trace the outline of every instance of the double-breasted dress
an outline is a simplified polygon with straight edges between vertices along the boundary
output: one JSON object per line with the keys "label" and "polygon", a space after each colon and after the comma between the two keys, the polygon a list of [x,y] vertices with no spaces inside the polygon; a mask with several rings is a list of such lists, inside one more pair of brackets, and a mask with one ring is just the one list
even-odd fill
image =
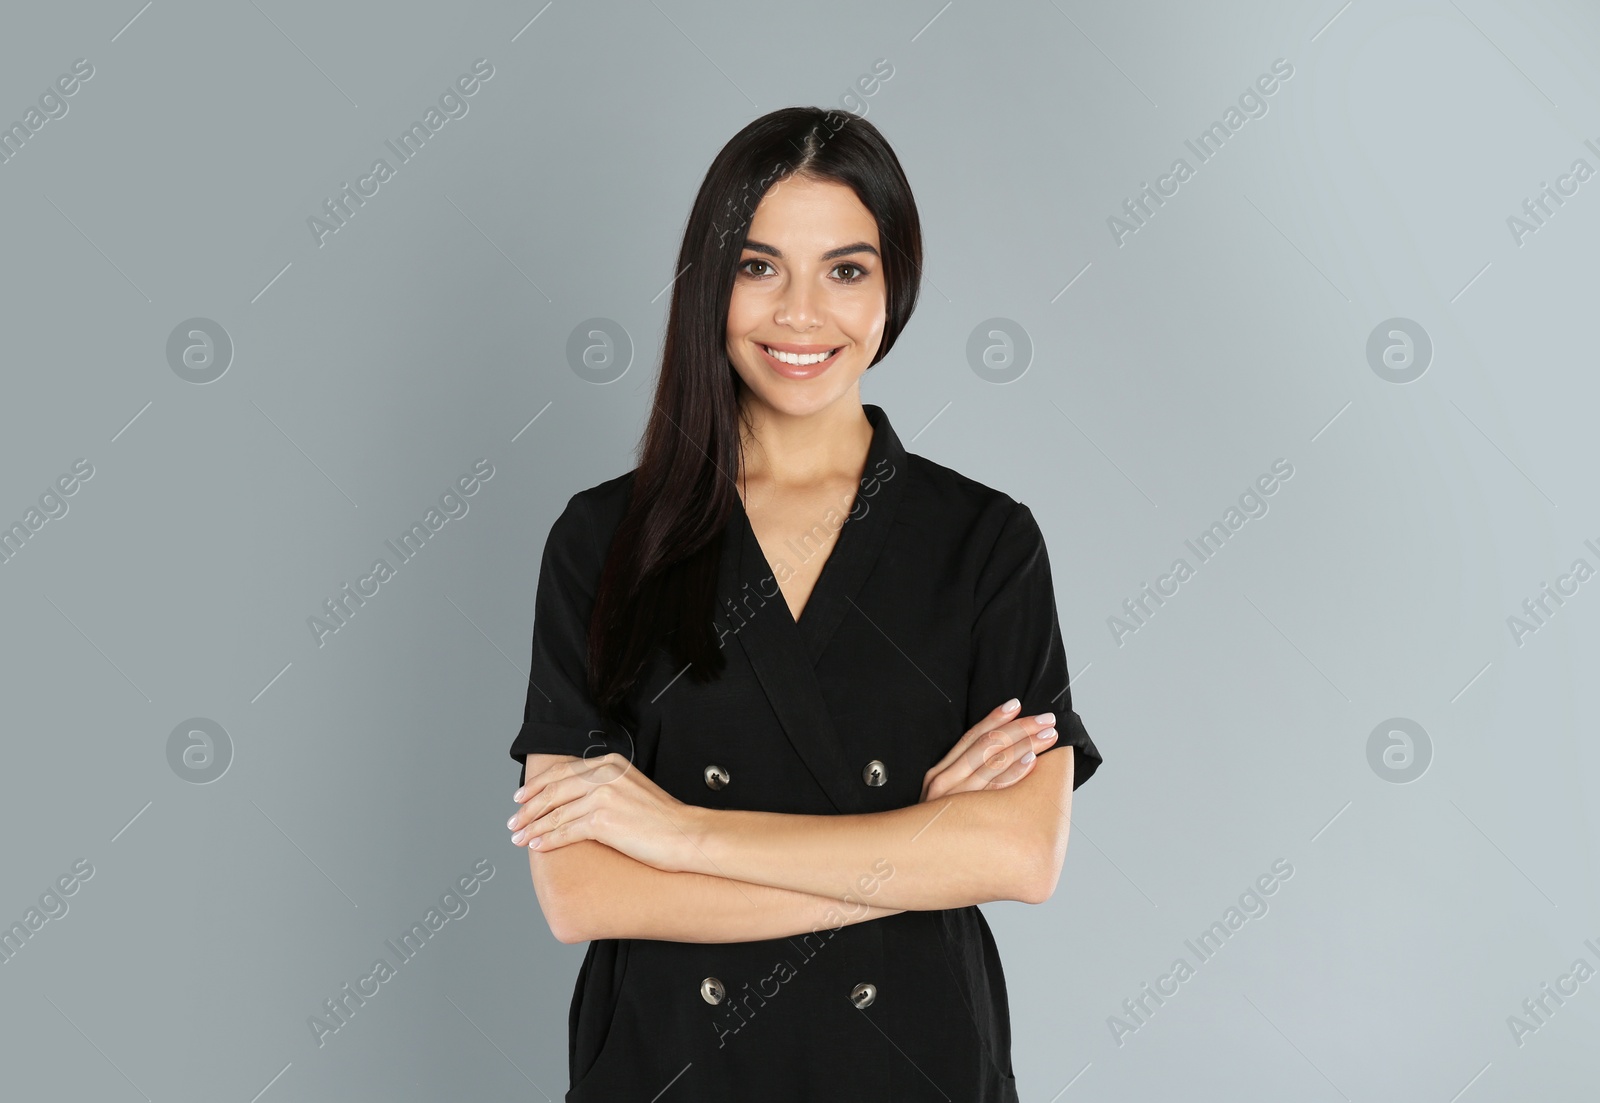
{"label": "double-breasted dress", "polygon": [[[603,720],[586,689],[586,633],[601,566],[627,504],[633,471],[573,495],[547,536],[536,593],[529,694],[510,755],[623,753],[677,800],[704,807],[818,815],[877,812],[919,803],[923,776],[977,720],[1014,695],[1024,716],[1053,710],[1060,735],[1050,749],[1073,748],[1076,789],[1103,761],[1072,704],[1045,543],[1028,506],[904,448],[880,406],[863,406],[874,431],[860,489],[797,623],[776,583],[783,566],[769,562],[740,506],[722,535],[717,608],[726,668],[711,684],[694,683],[659,646],[618,722]],[[569,1103],[759,1101],[1015,1101],[1006,982],[993,936],[978,907],[902,913],[787,937],[725,944],[614,938],[590,942],[569,1004]],[[791,545],[780,558],[794,565],[809,549]],[[858,870],[867,887],[882,870]]]}

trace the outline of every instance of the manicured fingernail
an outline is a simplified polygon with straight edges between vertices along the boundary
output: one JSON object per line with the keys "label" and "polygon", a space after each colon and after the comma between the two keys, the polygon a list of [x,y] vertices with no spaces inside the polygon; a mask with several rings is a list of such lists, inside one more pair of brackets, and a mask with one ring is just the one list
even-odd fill
{"label": "manicured fingernail", "polygon": [[526,794],[526,787],[520,788],[514,793],[513,801],[521,802],[524,798]]}
{"label": "manicured fingernail", "polygon": [[516,814],[513,814],[508,820],[506,825],[508,829],[514,828],[516,819]]}
{"label": "manicured fingernail", "polygon": [[1058,734],[1057,729],[1052,727],[1044,730],[1038,733],[1038,738],[1045,742],[1050,742],[1057,738]]}
{"label": "manicured fingernail", "polygon": [[534,837],[531,841],[530,846],[534,848],[539,848],[542,836],[540,837]]}
{"label": "manicured fingernail", "polygon": [[1036,756],[1033,752],[1030,751],[1022,756],[1021,760],[1022,764],[1029,764],[1035,760]]}
{"label": "manicured fingernail", "polygon": [[525,828],[513,834],[511,841],[517,845],[521,845],[524,840],[527,836],[527,829]]}
{"label": "manicured fingernail", "polygon": [[1020,700],[1016,698],[1012,698],[1001,706],[1001,712],[1008,712],[1014,711],[1020,707]]}
{"label": "manicured fingernail", "polygon": [[1048,725],[1054,724],[1055,717],[1052,712],[1037,714],[1034,718],[1037,722]]}

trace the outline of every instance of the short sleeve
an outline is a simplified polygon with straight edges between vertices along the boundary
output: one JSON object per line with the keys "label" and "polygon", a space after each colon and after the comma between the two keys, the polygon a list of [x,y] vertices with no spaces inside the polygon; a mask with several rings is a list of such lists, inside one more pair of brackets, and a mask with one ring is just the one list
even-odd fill
{"label": "short sleeve", "polygon": [[1066,659],[1060,633],[1050,565],[1042,532],[1028,506],[1015,502],[978,580],[965,725],[969,729],[995,708],[1013,696],[1021,699],[1020,717],[1053,711],[1059,736],[1043,754],[1067,746],[1075,747],[1074,790],[1091,778],[1103,759],[1073,706]]}
{"label": "short sleeve", "polygon": [[591,758],[614,750],[632,758],[632,741],[615,722],[603,718],[587,687],[587,639],[589,618],[610,538],[575,494],[551,528],[545,544],[537,584],[528,689],[522,724],[509,749],[510,756],[522,766],[518,786],[526,782],[525,756],[534,753],[567,754]]}

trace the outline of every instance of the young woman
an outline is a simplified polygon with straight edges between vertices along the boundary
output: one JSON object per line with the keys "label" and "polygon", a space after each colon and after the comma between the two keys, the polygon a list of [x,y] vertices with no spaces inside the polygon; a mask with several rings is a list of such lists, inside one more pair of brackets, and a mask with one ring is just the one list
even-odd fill
{"label": "young woman", "polygon": [[1072,793],[1102,762],[1072,705],[1045,544],[1027,505],[904,449],[883,409],[861,403],[860,377],[887,354],[914,309],[922,265],[918,214],[898,160],[875,126],[855,116],[791,107],[752,121],[714,159],[693,206],[679,259],[655,400],[635,470],[573,495],[550,531],[538,576],[529,696],[511,756],[525,767],[509,827],[528,853],[536,897],[557,939],[590,942],[569,1010],[569,1101],[1016,1100],[1005,982],[995,943],[976,904],[1005,899],[1039,903],[1052,896],[1066,850]]}

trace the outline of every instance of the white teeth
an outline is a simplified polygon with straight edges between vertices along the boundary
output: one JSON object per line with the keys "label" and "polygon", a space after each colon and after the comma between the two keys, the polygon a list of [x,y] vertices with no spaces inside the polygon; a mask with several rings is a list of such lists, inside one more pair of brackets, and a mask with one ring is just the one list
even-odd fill
{"label": "white teeth", "polygon": [[800,355],[777,351],[766,346],[762,346],[767,353],[780,361],[796,366],[807,366],[819,363],[827,359],[839,350],[833,349],[820,354]]}

